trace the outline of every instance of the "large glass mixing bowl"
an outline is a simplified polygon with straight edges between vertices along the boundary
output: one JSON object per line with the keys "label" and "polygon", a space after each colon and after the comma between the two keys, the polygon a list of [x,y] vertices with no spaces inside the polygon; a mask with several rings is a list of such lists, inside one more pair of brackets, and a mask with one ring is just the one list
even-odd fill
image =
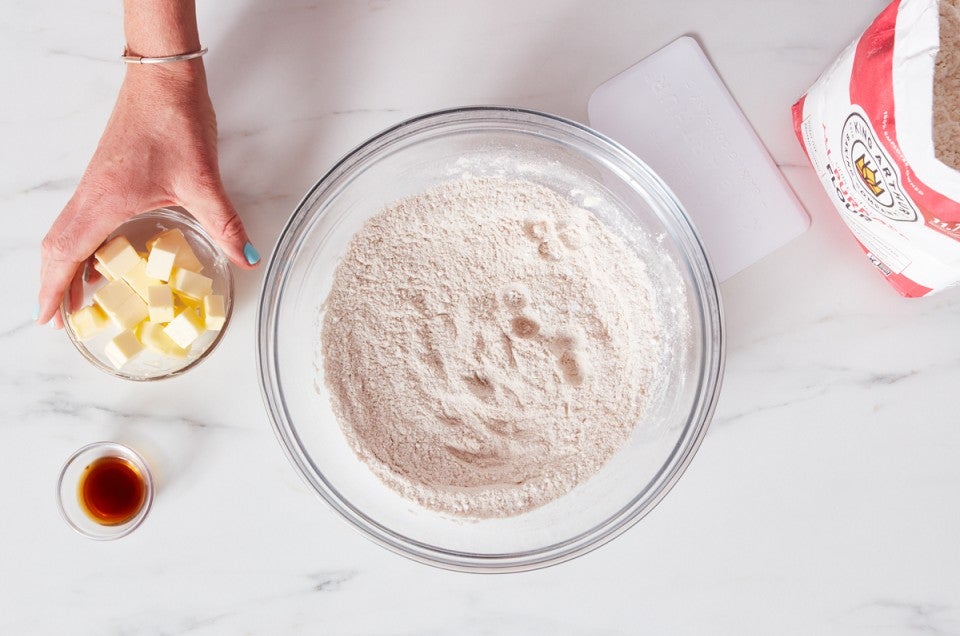
{"label": "large glass mixing bowl", "polygon": [[[672,193],[642,161],[614,142],[577,123],[533,111],[498,108],[464,108],[418,116],[377,135],[347,155],[308,192],[283,231],[266,272],[260,301],[258,324],[258,366],[264,400],[282,447],[305,481],[343,517],[377,543],[415,560],[450,569],[490,572],[528,570],[569,560],[611,540],[645,515],[665,496],[692,458],[707,429],[719,391],[724,353],[721,310],[717,282],[694,228]],[[420,507],[380,482],[350,448],[332,411],[319,350],[322,305],[330,289],[334,271],[353,234],[381,208],[447,180],[474,176],[519,177],[546,185],[593,212],[645,260],[657,291],[657,309],[670,334],[663,341],[663,361],[645,413],[626,443],[599,472],[562,497],[518,516],[480,520],[459,518]]]}

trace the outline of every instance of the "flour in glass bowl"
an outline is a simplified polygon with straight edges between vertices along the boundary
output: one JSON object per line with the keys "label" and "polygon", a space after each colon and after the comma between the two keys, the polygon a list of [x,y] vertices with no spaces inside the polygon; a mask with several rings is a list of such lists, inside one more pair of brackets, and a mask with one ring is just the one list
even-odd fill
{"label": "flour in glass bowl", "polygon": [[624,443],[643,414],[649,387],[654,384],[664,326],[658,319],[656,297],[643,261],[593,215],[548,188],[526,180],[482,177],[452,180],[387,207],[368,220],[354,236],[336,270],[323,315],[321,339],[324,380],[331,393],[333,409],[352,448],[383,482],[404,496],[428,508],[468,517],[499,517],[519,514],[558,498],[595,473]]}

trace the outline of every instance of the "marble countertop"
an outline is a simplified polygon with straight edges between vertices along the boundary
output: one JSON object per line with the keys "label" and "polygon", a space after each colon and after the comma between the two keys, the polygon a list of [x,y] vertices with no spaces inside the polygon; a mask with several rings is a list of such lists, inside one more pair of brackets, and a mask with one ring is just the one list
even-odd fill
{"label": "marble countertop", "polygon": [[[789,106],[886,3],[882,0],[853,2],[580,0],[439,2],[413,0],[233,2],[200,3],[200,23],[220,126],[223,177],[257,245],[266,253],[303,193],[341,154],[389,124],[428,110],[464,104],[517,104],[585,121],[587,98],[597,85],[682,34],[695,34],[813,218],[809,232],[722,285],[729,342],[726,377],[715,420],[695,460],[669,496],[643,521],[604,548],[561,566],[521,575],[481,576],[438,571],[391,554],[357,534],[307,489],[281,452],[261,403],[254,364],[254,317],[261,272],[239,275],[235,320],[217,354],[184,378],[134,387],[91,369],[61,333],[29,324],[37,285],[40,239],[78,181],[108,116],[122,74],[120,2],[4,3],[0,39],[2,85],[0,199],[7,220],[0,255],[8,292],[0,323],[0,507],[0,634],[551,634],[960,634],[960,424],[956,399],[960,378],[956,290],[921,300],[902,300],[866,265],[792,136]],[[101,438],[127,442],[149,456],[162,486],[147,523],[121,542],[91,542],[77,535],[59,518],[53,495],[60,464],[78,447]]]}

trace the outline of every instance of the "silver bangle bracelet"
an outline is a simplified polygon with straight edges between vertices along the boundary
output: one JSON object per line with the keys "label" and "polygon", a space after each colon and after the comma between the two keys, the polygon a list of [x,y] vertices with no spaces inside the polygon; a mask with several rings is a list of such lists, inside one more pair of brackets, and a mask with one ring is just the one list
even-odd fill
{"label": "silver bangle bracelet", "polygon": [[159,64],[172,62],[183,61],[200,58],[208,52],[208,47],[203,47],[197,51],[176,55],[161,57],[145,57],[129,55],[126,46],[120,59],[124,62],[130,64]]}

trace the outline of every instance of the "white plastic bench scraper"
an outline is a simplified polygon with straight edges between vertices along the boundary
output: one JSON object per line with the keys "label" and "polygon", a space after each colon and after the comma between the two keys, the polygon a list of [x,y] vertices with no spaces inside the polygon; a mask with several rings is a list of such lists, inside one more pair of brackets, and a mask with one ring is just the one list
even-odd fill
{"label": "white plastic bench scraper", "polygon": [[590,126],[626,146],[650,167],[667,183],[687,210],[701,236],[719,279],[724,281],[806,231],[810,219],[695,39],[683,36],[595,89],[588,106]]}

